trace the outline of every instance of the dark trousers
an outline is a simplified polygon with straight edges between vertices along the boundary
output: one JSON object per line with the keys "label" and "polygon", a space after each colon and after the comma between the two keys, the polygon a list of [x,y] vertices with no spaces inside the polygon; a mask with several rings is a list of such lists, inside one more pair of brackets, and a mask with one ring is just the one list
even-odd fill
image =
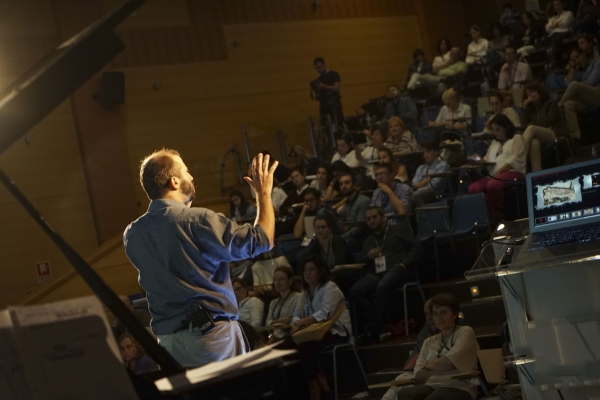
{"label": "dark trousers", "polygon": [[391,293],[403,287],[404,284],[415,280],[413,272],[398,265],[387,268],[389,269],[383,273],[370,273],[364,276],[350,288],[350,297],[358,311],[359,321],[363,323],[365,331],[376,337],[379,335],[383,327],[385,320],[386,311],[390,304],[398,304],[398,301],[391,301]]}
{"label": "dark trousers", "polygon": [[301,343],[298,347],[298,357],[303,360],[309,379],[316,379],[320,370],[319,363],[319,353],[328,346],[329,346],[335,343],[345,343],[349,340],[349,335],[342,336],[329,332],[328,331],[321,341],[313,341]]}
{"label": "dark trousers", "polygon": [[420,386],[402,388],[398,394],[397,400],[471,400],[471,395],[465,391],[453,388],[435,388],[425,385],[418,385]]}

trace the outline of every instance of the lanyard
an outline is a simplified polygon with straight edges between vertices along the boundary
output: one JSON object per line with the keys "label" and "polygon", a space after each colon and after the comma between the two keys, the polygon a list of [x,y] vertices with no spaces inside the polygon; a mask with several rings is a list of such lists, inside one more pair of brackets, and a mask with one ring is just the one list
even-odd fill
{"label": "lanyard", "polygon": [[386,225],[386,229],[384,235],[381,246],[380,246],[376,237],[374,237],[375,241],[377,246],[381,253],[382,251],[385,243],[385,239],[387,235],[387,230],[388,232],[389,225]]}
{"label": "lanyard", "polygon": [[506,142],[503,142],[501,145],[500,149],[497,151],[496,156],[496,160],[503,152],[503,147]]}
{"label": "lanyard", "polygon": [[280,304],[279,312],[278,312],[277,316],[275,316],[275,312],[279,303],[279,302],[276,303],[271,316],[273,320],[276,320],[280,318],[280,316],[283,306],[287,300],[292,291],[290,290],[284,300]]}

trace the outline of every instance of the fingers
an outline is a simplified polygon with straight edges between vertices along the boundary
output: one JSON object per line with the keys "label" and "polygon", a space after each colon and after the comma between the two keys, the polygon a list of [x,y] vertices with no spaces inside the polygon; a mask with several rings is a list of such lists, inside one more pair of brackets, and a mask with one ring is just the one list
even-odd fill
{"label": "fingers", "polygon": [[279,163],[277,162],[279,161],[274,161],[272,166],[271,167],[268,171],[268,172],[270,175],[274,174],[275,171]]}

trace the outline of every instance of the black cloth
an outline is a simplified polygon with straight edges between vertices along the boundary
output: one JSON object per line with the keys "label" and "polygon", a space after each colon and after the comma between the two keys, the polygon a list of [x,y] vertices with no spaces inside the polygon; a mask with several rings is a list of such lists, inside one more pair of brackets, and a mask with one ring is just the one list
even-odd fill
{"label": "black cloth", "polygon": [[452,388],[435,388],[425,385],[419,385],[412,387],[404,387],[398,394],[397,400],[471,400],[471,395],[467,392],[460,389]]}
{"label": "black cloth", "polygon": [[[303,191],[310,186],[306,185],[304,189],[299,193],[297,188],[295,188],[289,192],[288,191],[287,197],[280,207],[280,215],[288,215],[288,208],[295,204],[302,203],[304,202],[304,196]],[[297,214],[301,211],[301,208],[298,208]]]}
{"label": "black cloth", "polygon": [[[333,265],[328,265],[331,269],[336,265],[347,264],[352,263],[352,255],[348,246],[344,240],[340,236],[332,235],[331,241],[333,254],[335,261]],[[308,245],[298,256],[298,263],[309,255],[314,255],[322,257],[327,263],[328,259],[325,259],[324,254],[327,255],[329,249],[323,249],[318,239],[315,236]]]}
{"label": "black cloth", "polygon": [[420,69],[419,71],[419,67],[418,63],[414,62],[410,64],[408,72],[406,82],[410,81],[411,76],[415,73],[418,73],[422,75],[429,74],[433,74],[433,71],[432,64],[426,61],[423,61]]}
{"label": "black cloth", "polygon": [[[337,117],[338,124],[343,123],[344,119],[342,111],[341,96],[339,92],[333,92],[322,88],[317,94],[319,100],[321,117],[329,114],[332,118]],[[330,70],[319,76],[318,80],[323,84],[329,86],[333,86],[341,81],[340,75],[336,71]]]}
{"label": "black cloth", "polygon": [[378,234],[373,233],[364,241],[360,262],[365,263],[374,273],[374,260],[370,259],[367,255],[370,250],[375,248],[379,248],[386,259],[386,266],[391,266],[403,263],[407,269],[414,268],[418,259],[422,253],[422,248],[415,238],[407,224],[402,224],[392,225],[386,224],[386,227]]}
{"label": "black cloth", "polygon": [[298,346],[298,357],[303,360],[307,373],[309,379],[316,379],[320,370],[319,363],[319,353],[332,344],[340,343],[346,343],[350,337],[349,335],[343,336],[336,335],[328,331],[321,341],[313,341],[302,343]]}

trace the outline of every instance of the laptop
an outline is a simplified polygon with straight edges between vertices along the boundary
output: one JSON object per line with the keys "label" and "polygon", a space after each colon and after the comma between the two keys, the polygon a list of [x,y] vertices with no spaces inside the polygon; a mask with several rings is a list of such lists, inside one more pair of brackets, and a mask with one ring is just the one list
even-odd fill
{"label": "laptop", "polygon": [[529,234],[516,259],[518,263],[536,262],[553,257],[573,255],[594,250],[600,252],[600,158],[589,161],[544,170],[528,174],[526,180],[529,222]]}

